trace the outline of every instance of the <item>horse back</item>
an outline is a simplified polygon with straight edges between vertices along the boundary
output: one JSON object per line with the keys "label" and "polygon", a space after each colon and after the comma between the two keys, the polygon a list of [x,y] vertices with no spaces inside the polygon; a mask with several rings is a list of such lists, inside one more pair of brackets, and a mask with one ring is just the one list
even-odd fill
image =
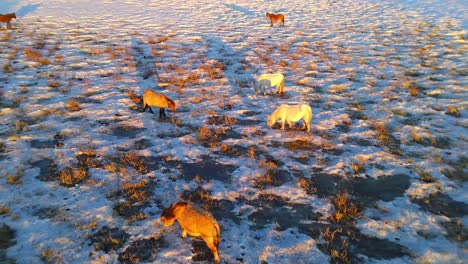
{"label": "horse back", "polygon": [[15,13],[11,13],[7,14],[0,14],[0,22],[10,22],[13,18],[17,18],[16,17]]}

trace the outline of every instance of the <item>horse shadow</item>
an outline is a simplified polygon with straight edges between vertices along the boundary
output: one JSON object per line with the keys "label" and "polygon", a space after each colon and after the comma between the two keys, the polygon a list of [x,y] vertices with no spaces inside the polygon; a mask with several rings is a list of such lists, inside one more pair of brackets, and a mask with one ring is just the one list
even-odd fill
{"label": "horse shadow", "polygon": [[[224,77],[228,80],[228,84],[233,88],[230,91],[230,96],[237,94],[245,95],[246,94],[253,94],[254,90],[255,80],[252,76],[262,69],[252,67],[246,59],[245,53],[243,50],[239,51],[234,50],[231,46],[224,42],[221,38],[214,36],[206,36],[204,42],[209,44],[207,55],[208,59],[214,60],[220,62],[225,68],[224,73]],[[240,69],[244,66],[252,70],[249,70]],[[248,99],[244,96],[244,97],[247,104]]]}
{"label": "horse shadow", "polygon": [[158,72],[156,66],[156,61],[154,57],[151,53],[150,47],[139,39],[133,38],[131,41],[131,48],[136,70],[137,79],[139,84],[140,90],[140,94],[143,94],[144,90],[148,89],[152,89],[159,88],[158,81],[160,80]]}
{"label": "horse shadow", "polygon": [[255,12],[249,10],[249,9],[239,6],[235,4],[223,4],[227,7],[236,11],[242,12],[243,13],[248,16],[252,16],[251,17],[255,16]]}
{"label": "horse shadow", "polygon": [[42,4],[28,4],[28,5],[21,7],[17,12],[16,10],[16,15],[19,17],[23,17],[30,13],[31,13],[38,9]]}

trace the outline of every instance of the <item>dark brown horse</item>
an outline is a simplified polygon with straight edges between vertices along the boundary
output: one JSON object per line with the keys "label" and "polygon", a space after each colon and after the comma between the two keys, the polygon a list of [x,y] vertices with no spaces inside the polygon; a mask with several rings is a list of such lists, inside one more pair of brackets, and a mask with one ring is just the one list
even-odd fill
{"label": "dark brown horse", "polygon": [[266,17],[270,19],[271,23],[271,26],[273,26],[273,22],[280,22],[282,27],[283,25],[284,27],[284,15],[282,14],[278,14],[268,13],[267,11],[266,16]]}
{"label": "dark brown horse", "polygon": [[0,22],[6,23],[7,30],[8,29],[12,29],[11,24],[10,26],[10,22],[14,17],[16,20],[16,14],[14,13],[10,13],[6,14],[0,14]]}

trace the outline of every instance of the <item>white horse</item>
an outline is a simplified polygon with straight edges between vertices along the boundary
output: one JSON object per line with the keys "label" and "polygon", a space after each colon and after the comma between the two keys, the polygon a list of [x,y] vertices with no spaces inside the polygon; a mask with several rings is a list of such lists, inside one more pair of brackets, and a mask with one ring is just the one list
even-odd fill
{"label": "white horse", "polygon": [[292,122],[296,122],[303,119],[303,124],[302,129],[307,128],[307,132],[310,133],[311,126],[312,112],[311,107],[306,104],[293,105],[281,104],[267,119],[267,123],[268,127],[272,127],[276,123],[277,119],[280,119],[281,125],[281,129],[285,129],[285,123],[286,121],[291,129],[292,126]]}
{"label": "white horse", "polygon": [[266,89],[268,89],[273,86],[275,87],[274,94],[280,93],[284,93],[284,75],[280,73],[277,73],[273,74],[263,74],[258,77],[255,88],[257,94],[261,93],[266,94]]}

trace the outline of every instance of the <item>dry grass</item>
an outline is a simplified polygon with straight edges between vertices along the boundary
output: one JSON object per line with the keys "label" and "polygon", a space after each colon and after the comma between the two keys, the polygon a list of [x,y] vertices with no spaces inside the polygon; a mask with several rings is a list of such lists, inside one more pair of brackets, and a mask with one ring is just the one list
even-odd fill
{"label": "dry grass", "polygon": [[63,263],[63,257],[57,252],[60,252],[60,250],[46,249],[47,250],[43,250],[41,256],[42,261],[46,264],[50,264]]}
{"label": "dry grass", "polygon": [[122,190],[125,195],[133,202],[144,202],[149,201],[150,196],[148,190],[148,180],[144,179],[140,181],[135,183],[126,183],[122,184]]}
{"label": "dry grass", "polygon": [[341,236],[346,232],[341,228],[336,228],[333,232],[329,225],[325,230],[321,232],[322,237],[326,242],[326,250],[328,251],[331,258],[331,263],[342,263],[346,264],[351,263],[348,257],[349,247],[349,242],[345,239],[341,239]]}
{"label": "dry grass", "polygon": [[72,99],[68,101],[65,106],[68,110],[73,111],[77,111],[81,110],[81,108],[79,104],[75,99]]}
{"label": "dry grass", "polygon": [[450,115],[456,117],[460,117],[461,115],[459,111],[456,107],[452,106],[449,106],[446,112],[447,115]]}
{"label": "dry grass", "polygon": [[95,220],[94,220],[89,223],[89,224],[81,226],[80,229],[82,230],[91,229],[97,227],[98,222]]}
{"label": "dry grass", "polygon": [[12,36],[10,32],[7,32],[1,36],[1,40],[6,42],[12,39]]}
{"label": "dry grass", "polygon": [[82,167],[80,168],[75,168],[71,166],[67,166],[66,168],[60,171],[59,170],[58,176],[62,185],[66,187],[72,187],[79,183],[83,182],[85,180],[89,177],[89,174],[87,169]]}
{"label": "dry grass", "polygon": [[256,148],[255,146],[252,146],[248,148],[247,152],[247,156],[252,159],[257,159]]}
{"label": "dry grass", "polygon": [[7,178],[7,184],[14,185],[18,185],[22,183],[21,176],[17,175],[8,175]]}
{"label": "dry grass", "polygon": [[60,85],[59,81],[51,79],[48,81],[48,86],[54,88],[58,88]]}
{"label": "dry grass", "polygon": [[3,71],[6,73],[10,73],[14,71],[14,68],[11,66],[10,61],[9,63],[8,61],[4,63],[2,67]]}
{"label": "dry grass", "polygon": [[372,123],[372,127],[376,132],[377,133],[376,138],[379,140],[385,140],[388,138],[390,134],[386,123],[381,121],[376,121]]}
{"label": "dry grass", "polygon": [[426,183],[432,183],[436,181],[436,179],[432,176],[431,176],[429,172],[423,171],[422,169],[418,168],[416,168],[415,171],[419,176],[419,179],[422,181]]}
{"label": "dry grass", "polygon": [[349,226],[355,225],[355,219],[361,217],[360,211],[357,205],[350,200],[346,191],[340,191],[332,200],[333,205],[335,206],[335,210],[329,218],[331,221]]}
{"label": "dry grass", "polygon": [[144,174],[148,173],[148,171],[144,160],[139,156],[138,156],[136,152],[130,151],[131,152],[125,153],[121,156],[120,162],[124,165],[128,165],[132,167],[138,171],[139,173]]}
{"label": "dry grass", "polygon": [[0,215],[5,215],[10,213],[10,209],[5,205],[0,205]]}
{"label": "dry grass", "polygon": [[342,93],[346,91],[349,85],[350,84],[333,84],[329,86],[328,92],[333,93]]}
{"label": "dry grass", "polygon": [[28,47],[27,46],[24,50],[24,53],[27,59],[34,61],[39,61],[39,60],[42,56],[41,52],[32,48]]}
{"label": "dry grass", "polygon": [[357,74],[353,72],[351,74],[350,72],[347,76],[348,79],[352,81],[355,81],[357,78]]}
{"label": "dry grass", "polygon": [[311,182],[305,178],[299,178],[297,184],[301,187],[310,195],[317,193],[318,190],[317,187],[313,186]]}
{"label": "dry grass", "polygon": [[149,36],[148,39],[148,43],[153,44],[161,43],[166,42],[168,41],[169,37],[167,36]]}
{"label": "dry grass", "polygon": [[364,172],[365,170],[364,168],[370,158],[370,156],[362,155],[360,154],[356,156],[356,160],[351,165],[351,167],[354,173],[354,175],[356,175],[361,172]]}
{"label": "dry grass", "polygon": [[116,164],[114,163],[107,163],[105,164],[104,165],[104,169],[112,173],[114,173],[118,172],[118,168]]}
{"label": "dry grass", "polygon": [[28,123],[22,120],[17,120],[15,123],[15,129],[17,133],[20,132],[24,132],[28,131]]}
{"label": "dry grass", "polygon": [[209,128],[205,126],[199,128],[198,135],[199,140],[203,142],[204,141],[209,141],[216,137],[212,130]]}
{"label": "dry grass", "polygon": [[16,185],[20,184],[22,183],[22,179],[24,175],[24,169],[21,165],[20,167],[18,167],[15,175],[8,175],[7,178],[7,184]]}

